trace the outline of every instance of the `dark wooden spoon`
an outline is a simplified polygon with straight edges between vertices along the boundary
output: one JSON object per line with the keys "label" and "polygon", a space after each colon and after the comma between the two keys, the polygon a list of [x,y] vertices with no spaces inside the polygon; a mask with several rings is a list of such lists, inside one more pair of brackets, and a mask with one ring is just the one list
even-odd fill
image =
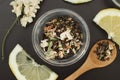
{"label": "dark wooden spoon", "polygon": [[[65,80],[74,80],[85,72],[92,69],[97,68],[105,67],[106,66],[112,63],[115,59],[117,54],[117,50],[115,44],[109,40],[102,40],[98,42],[94,45],[89,53],[88,57],[84,64],[73,73],[71,75],[64,79]],[[112,51],[112,55],[110,59],[110,60],[105,61],[101,61],[98,59],[96,54],[95,53],[96,47],[98,47],[98,43],[100,42],[104,42],[102,41],[108,41],[109,43],[110,44],[114,46],[114,49]]]}

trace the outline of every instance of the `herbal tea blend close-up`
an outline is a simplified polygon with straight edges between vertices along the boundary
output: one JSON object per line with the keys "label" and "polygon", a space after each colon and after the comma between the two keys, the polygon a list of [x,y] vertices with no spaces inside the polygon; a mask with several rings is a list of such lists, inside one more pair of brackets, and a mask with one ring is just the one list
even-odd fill
{"label": "herbal tea blend close-up", "polygon": [[47,22],[46,23],[44,27],[43,35],[43,39],[41,40],[40,45],[45,53],[43,54],[45,54],[47,59],[60,59],[69,58],[71,56],[75,55],[78,51],[82,45],[83,43],[82,38],[83,40],[83,35],[79,26],[80,26],[79,23],[72,18],[68,16],[59,16],[55,18],[54,18],[51,20]]}
{"label": "herbal tea blend close-up", "polygon": [[85,54],[88,48],[90,39],[89,30],[87,25],[83,18],[81,16],[74,12],[72,10],[59,8],[60,9],[53,9],[43,14],[36,22],[32,32],[32,40],[33,46],[38,56],[46,62],[51,65],[60,67],[71,65],[75,63],[81,59]]}
{"label": "herbal tea blend close-up", "polygon": [[58,80],[102,80],[100,79],[107,80],[119,80],[120,78],[119,76],[120,72],[119,68],[120,66],[119,62],[120,56],[120,11],[119,0],[61,0],[6,0],[0,0],[0,11],[1,9],[0,16],[0,42],[1,46],[0,50],[1,52],[0,57],[0,76],[2,76],[0,80]]}

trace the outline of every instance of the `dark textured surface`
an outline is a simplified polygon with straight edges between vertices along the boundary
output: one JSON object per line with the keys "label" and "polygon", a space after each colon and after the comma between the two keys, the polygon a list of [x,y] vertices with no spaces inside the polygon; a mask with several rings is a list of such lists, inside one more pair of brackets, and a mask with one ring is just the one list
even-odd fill
{"label": "dark textured surface", "polygon": [[[23,46],[23,47],[38,63],[46,65],[49,67],[59,75],[59,76],[58,80],[62,80],[70,74],[74,72],[77,68],[81,66],[85,60],[87,56],[89,51],[93,44],[99,40],[103,39],[107,39],[107,34],[101,29],[92,21],[96,14],[102,9],[110,7],[114,7],[109,3],[107,2],[110,0],[93,0],[92,2],[84,4],[78,5],[73,5],[63,1],[64,0],[45,0],[42,4],[41,8],[38,12],[37,16],[32,24],[29,24],[27,28],[22,28],[19,24],[15,26],[8,38],[7,41],[5,51],[5,59],[2,63],[1,58],[1,54],[0,56],[0,80],[16,80],[15,76],[14,76],[9,68],[8,64],[8,60],[9,54],[11,51],[15,46],[18,43]],[[64,67],[55,67],[48,64],[42,61],[37,55],[33,49],[32,44],[31,37],[32,29],[36,21],[41,15],[47,11],[56,8],[65,8],[70,9],[81,15],[84,18],[88,25],[90,30],[91,39],[90,44],[88,51],[84,57],[78,62],[70,66]],[[118,56],[114,63],[104,68],[91,70],[80,76],[77,80],[120,80],[120,75],[119,77],[120,71],[120,56],[119,54],[120,52],[118,52]],[[0,0],[0,45],[2,44],[2,40],[4,36],[5,33],[15,19],[15,16],[12,12],[11,14],[12,7],[8,4],[13,0]],[[1,53],[1,45],[0,47],[0,53]]]}

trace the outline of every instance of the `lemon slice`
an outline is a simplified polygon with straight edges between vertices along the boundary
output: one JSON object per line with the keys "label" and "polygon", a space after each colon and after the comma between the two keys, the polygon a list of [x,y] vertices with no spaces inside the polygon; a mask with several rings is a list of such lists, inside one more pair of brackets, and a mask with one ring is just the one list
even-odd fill
{"label": "lemon slice", "polygon": [[107,9],[101,10],[95,17],[93,20],[93,21],[108,33],[108,39],[113,39],[117,44],[118,42],[119,47],[120,45],[120,10],[118,9],[113,8],[109,8]]}
{"label": "lemon slice", "polygon": [[74,4],[85,3],[93,0],[64,0],[66,1]]}
{"label": "lemon slice", "polygon": [[37,64],[34,60],[34,59],[31,58],[19,44],[18,43],[11,53],[9,57],[9,65],[14,75],[16,76],[17,80],[56,80],[58,76],[58,75],[47,67],[46,66]]}

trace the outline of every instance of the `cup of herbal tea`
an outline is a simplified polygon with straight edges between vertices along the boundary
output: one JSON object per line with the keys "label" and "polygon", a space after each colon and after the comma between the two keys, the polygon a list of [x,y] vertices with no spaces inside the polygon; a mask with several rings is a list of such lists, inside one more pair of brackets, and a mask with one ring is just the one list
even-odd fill
{"label": "cup of herbal tea", "polygon": [[49,64],[55,66],[66,66],[71,65],[75,63],[81,59],[85,54],[89,46],[90,38],[89,28],[88,27],[86,23],[82,17],[73,11],[66,9],[53,9],[43,14],[36,22],[33,29],[32,34],[32,41],[34,49],[39,57],[44,61]]}

